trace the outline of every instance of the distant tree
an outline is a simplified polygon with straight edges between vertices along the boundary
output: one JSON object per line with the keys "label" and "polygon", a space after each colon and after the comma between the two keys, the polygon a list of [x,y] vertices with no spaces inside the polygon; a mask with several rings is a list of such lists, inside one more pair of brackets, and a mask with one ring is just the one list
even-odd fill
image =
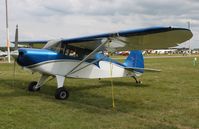
{"label": "distant tree", "polygon": [[[3,51],[7,51],[7,47],[0,47],[0,50]],[[14,47],[11,47],[10,50],[13,51],[14,49]]]}

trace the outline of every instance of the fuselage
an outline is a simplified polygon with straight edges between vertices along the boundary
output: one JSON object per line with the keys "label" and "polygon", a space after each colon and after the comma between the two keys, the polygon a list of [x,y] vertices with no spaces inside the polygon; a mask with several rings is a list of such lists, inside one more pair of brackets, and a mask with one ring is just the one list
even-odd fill
{"label": "fuselage", "polygon": [[122,64],[111,59],[103,54],[97,53],[89,59],[88,59],[76,68],[75,67],[80,63],[82,59],[81,57],[67,54],[68,55],[54,51],[46,49],[38,49],[22,48],[20,49],[19,50],[19,55],[17,59],[17,63],[21,66],[29,69],[35,72],[39,72],[43,74],[52,75],[58,75],[67,77],[80,78],[99,78],[120,77],[124,77],[135,76],[135,73],[125,70],[125,66]]}

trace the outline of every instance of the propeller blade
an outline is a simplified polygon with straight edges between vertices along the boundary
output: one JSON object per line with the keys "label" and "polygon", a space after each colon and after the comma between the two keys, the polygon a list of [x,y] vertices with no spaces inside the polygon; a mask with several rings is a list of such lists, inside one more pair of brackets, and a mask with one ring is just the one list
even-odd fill
{"label": "propeller blade", "polygon": [[15,81],[16,71],[16,60],[18,56],[18,25],[16,25],[15,38],[15,45],[14,50],[16,50],[12,52],[12,57],[14,58],[13,71],[13,87],[15,85]]}
{"label": "propeller blade", "polygon": [[15,38],[15,46],[14,50],[18,50],[18,25],[16,25]]}
{"label": "propeller blade", "polygon": [[14,51],[11,52],[11,56],[16,60],[18,56],[18,25],[16,25],[15,37],[15,41],[14,45],[15,43]]}

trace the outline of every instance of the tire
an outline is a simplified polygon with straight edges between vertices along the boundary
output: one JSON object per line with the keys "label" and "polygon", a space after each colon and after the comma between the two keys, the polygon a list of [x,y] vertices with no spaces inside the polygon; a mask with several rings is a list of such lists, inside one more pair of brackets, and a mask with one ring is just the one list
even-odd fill
{"label": "tire", "polygon": [[66,100],[69,96],[69,92],[63,87],[59,88],[58,88],[55,93],[55,98],[59,100]]}
{"label": "tire", "polygon": [[28,87],[28,91],[35,92],[35,91],[39,91],[40,90],[40,86],[39,88],[36,88],[37,83],[38,82],[34,81],[30,83]]}

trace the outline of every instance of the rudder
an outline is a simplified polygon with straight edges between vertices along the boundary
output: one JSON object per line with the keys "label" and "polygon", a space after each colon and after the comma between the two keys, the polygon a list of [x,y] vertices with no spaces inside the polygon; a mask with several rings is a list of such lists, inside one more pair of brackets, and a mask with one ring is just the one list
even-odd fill
{"label": "rudder", "polygon": [[[123,64],[126,65],[124,66],[131,68],[129,67],[136,68],[144,68],[144,59],[142,53],[142,51],[138,50],[131,50],[129,55],[126,59]],[[141,73],[142,73],[145,71],[140,69],[138,70],[134,70]]]}

